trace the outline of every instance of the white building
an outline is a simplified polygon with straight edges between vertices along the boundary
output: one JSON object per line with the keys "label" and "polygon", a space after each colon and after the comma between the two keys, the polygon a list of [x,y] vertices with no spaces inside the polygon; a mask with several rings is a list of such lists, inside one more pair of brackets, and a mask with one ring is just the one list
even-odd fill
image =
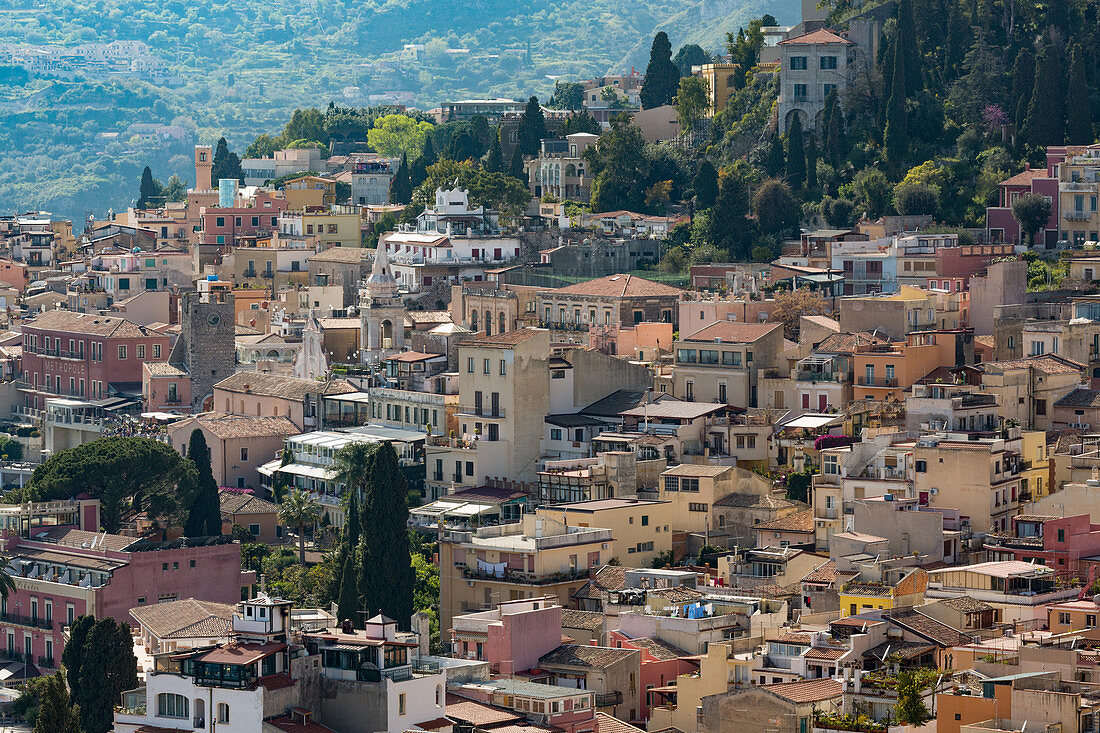
{"label": "white building", "polygon": [[834,91],[842,97],[850,82],[851,68],[856,62],[855,44],[827,29],[819,29],[806,34],[779,42],[781,68],[778,116],[784,134],[796,115],[800,116],[803,129],[820,129],[820,116],[824,109],[827,97]]}

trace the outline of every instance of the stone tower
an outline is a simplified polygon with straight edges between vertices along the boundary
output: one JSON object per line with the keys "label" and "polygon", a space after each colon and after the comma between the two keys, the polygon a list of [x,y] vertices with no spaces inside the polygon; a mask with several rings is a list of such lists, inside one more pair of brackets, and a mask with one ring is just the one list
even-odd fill
{"label": "stone tower", "polygon": [[191,379],[192,408],[195,413],[213,408],[212,401],[213,385],[235,373],[236,358],[235,345],[235,314],[233,293],[224,291],[213,291],[208,293],[188,292],[181,296],[180,335],[173,348],[171,362],[189,374]]}
{"label": "stone tower", "polygon": [[398,292],[398,284],[392,273],[385,244],[380,242],[377,248],[371,273],[360,291],[361,358],[364,363],[376,363],[385,357],[404,349],[404,320],[405,310]]}
{"label": "stone tower", "polygon": [[208,145],[197,145],[195,148],[195,172],[196,176],[194,189],[200,191],[213,191],[212,180],[213,148]]}

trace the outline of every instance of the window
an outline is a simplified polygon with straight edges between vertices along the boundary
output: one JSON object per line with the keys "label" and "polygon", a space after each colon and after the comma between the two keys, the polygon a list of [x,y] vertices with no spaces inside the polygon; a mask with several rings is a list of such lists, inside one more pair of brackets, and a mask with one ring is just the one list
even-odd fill
{"label": "window", "polygon": [[1069,625],[1071,622],[1071,616],[1069,612],[1059,612],[1059,623],[1062,625]]}
{"label": "window", "polygon": [[1037,415],[1046,415],[1046,399],[1035,399],[1035,411]]}
{"label": "window", "polygon": [[178,718],[189,718],[189,699],[181,695],[170,693],[162,693],[157,696],[157,714],[159,717]]}
{"label": "window", "polygon": [[474,361],[473,357],[468,357],[467,364],[467,373],[474,374]]}
{"label": "window", "polygon": [[248,529],[250,534],[254,536],[260,536],[260,525],[257,523],[250,523]]}
{"label": "window", "polygon": [[241,461],[248,461],[248,447],[243,447],[240,449]]}
{"label": "window", "polygon": [[689,511],[694,512],[707,512],[707,504],[703,503],[693,503],[689,503]]}
{"label": "window", "polygon": [[136,347],[136,357],[139,359],[144,359],[145,357],[146,349],[144,344],[137,344]]}
{"label": "window", "polygon": [[219,227],[224,227],[225,223],[225,221],[224,217],[216,217],[216,226]]}
{"label": "window", "polygon": [[483,374],[487,375],[491,374],[490,365],[490,359],[483,359]]}
{"label": "window", "polygon": [[807,70],[807,57],[803,56],[795,56],[790,58],[790,70]]}
{"label": "window", "polygon": [[217,722],[223,724],[228,724],[230,721],[230,708],[228,704],[224,703],[219,703],[217,707]]}
{"label": "window", "polygon": [[823,467],[823,473],[829,475],[836,475],[839,473],[838,464],[838,459],[837,455],[827,454],[822,457]]}
{"label": "window", "polygon": [[562,429],[550,429],[550,436],[551,440],[560,441],[562,438]]}
{"label": "window", "polygon": [[825,70],[835,70],[838,66],[838,60],[836,56],[822,56],[820,59],[820,69]]}
{"label": "window", "polygon": [[666,492],[674,492],[679,491],[679,478],[675,476],[666,476],[664,479],[664,488]]}
{"label": "window", "polygon": [[125,360],[127,357],[127,347],[124,345],[118,345],[118,360]]}
{"label": "window", "polygon": [[808,97],[807,90],[807,84],[794,84],[793,95],[796,100],[804,100]]}
{"label": "window", "polygon": [[915,472],[920,473],[925,473],[927,470],[927,464],[925,460],[916,460],[915,463]]}
{"label": "window", "polygon": [[680,477],[680,490],[687,492],[699,492],[699,479],[696,477]]}
{"label": "window", "polygon": [[642,515],[641,518],[641,526],[648,526],[649,522],[649,516],[647,515]]}
{"label": "window", "polygon": [[1057,543],[1065,543],[1065,529],[1057,529]]}
{"label": "window", "polygon": [[506,376],[506,361],[502,359],[499,363],[499,372],[501,376]]}

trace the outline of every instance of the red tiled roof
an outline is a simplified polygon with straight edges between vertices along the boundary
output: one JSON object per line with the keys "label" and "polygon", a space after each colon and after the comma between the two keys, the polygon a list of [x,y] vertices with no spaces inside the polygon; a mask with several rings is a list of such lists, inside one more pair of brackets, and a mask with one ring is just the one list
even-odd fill
{"label": "red tiled roof", "polygon": [[840,680],[832,679],[815,679],[760,686],[760,688],[781,698],[797,703],[818,702],[838,698],[843,694],[843,684]]}
{"label": "red tiled roof", "polygon": [[837,565],[835,560],[829,560],[813,570],[801,579],[803,583],[834,583],[837,572]]}
{"label": "red tiled roof", "polygon": [[246,644],[228,645],[214,649],[200,657],[198,661],[225,664],[243,665],[250,664],[279,651],[287,646],[282,643],[269,643],[265,644]]}
{"label": "red tiled roof", "polygon": [[773,520],[755,525],[753,529],[759,531],[779,531],[809,533],[814,533],[814,518],[812,509],[802,510]]}
{"label": "red tiled roof", "polygon": [[448,693],[446,697],[446,714],[448,718],[478,726],[487,726],[517,723],[522,723],[525,718],[509,710]]}
{"label": "red tiled roof", "polygon": [[596,733],[640,733],[645,729],[639,728],[603,712],[596,712],[596,718],[597,724]]}
{"label": "red tiled roof", "polygon": [[453,726],[453,721],[450,720],[444,717],[440,717],[434,719],[416,724],[418,729],[427,730],[437,730]]}
{"label": "red tiled roof", "polygon": [[630,275],[618,274],[586,281],[547,292],[553,295],[559,294],[616,297],[677,296],[682,294],[683,290],[657,282]]}
{"label": "red tiled roof", "polygon": [[1029,168],[1011,177],[1000,182],[999,186],[1026,186],[1030,185],[1031,181],[1037,178],[1044,178],[1048,177],[1046,169],[1031,169]]}
{"label": "red tiled roof", "polygon": [[749,343],[754,342],[776,330],[782,328],[780,323],[744,323],[725,321],[720,321],[707,326],[685,338],[684,341],[697,342],[701,341],[727,343]]}
{"label": "red tiled roof", "polygon": [[272,691],[292,687],[295,683],[293,679],[287,673],[283,672],[265,676],[260,678],[255,682],[254,686],[262,687],[267,690]]}
{"label": "red tiled roof", "polygon": [[797,37],[782,41],[777,45],[804,45],[827,44],[834,44],[838,43],[848,45],[853,45],[852,42],[827,29],[820,29]]}

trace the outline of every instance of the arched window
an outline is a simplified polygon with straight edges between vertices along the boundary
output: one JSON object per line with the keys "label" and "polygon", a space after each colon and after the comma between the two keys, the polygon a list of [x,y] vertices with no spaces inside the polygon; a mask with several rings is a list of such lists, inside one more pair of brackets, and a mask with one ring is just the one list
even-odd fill
{"label": "arched window", "polygon": [[217,723],[226,724],[230,723],[230,706],[226,703],[219,703],[217,709]]}
{"label": "arched window", "polygon": [[491,336],[493,327],[491,310],[486,310],[484,316],[484,320],[486,336]]}
{"label": "arched window", "polygon": [[157,717],[180,718],[185,719],[189,717],[189,699],[181,695],[170,693],[162,693],[157,695]]}
{"label": "arched window", "polygon": [[478,310],[471,311],[471,330],[475,332],[478,330]]}
{"label": "arched window", "polygon": [[499,315],[499,328],[498,333],[505,333],[507,330],[506,323],[506,315],[503,311]]}

